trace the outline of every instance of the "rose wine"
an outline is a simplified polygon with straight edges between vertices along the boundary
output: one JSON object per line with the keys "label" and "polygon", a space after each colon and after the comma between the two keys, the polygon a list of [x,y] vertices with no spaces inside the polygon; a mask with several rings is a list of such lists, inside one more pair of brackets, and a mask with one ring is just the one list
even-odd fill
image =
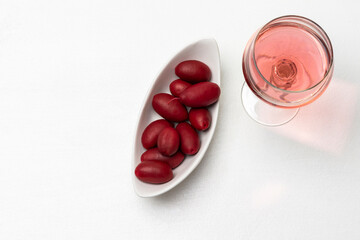
{"label": "rose wine", "polygon": [[316,99],[326,88],[332,75],[332,51],[331,44],[326,35],[320,27],[310,20],[306,19],[295,19],[297,18],[289,15],[288,19],[275,19],[263,27],[249,42],[244,54],[243,64],[244,76],[249,86],[254,93],[263,100],[273,105],[281,107],[298,107],[309,103]]}

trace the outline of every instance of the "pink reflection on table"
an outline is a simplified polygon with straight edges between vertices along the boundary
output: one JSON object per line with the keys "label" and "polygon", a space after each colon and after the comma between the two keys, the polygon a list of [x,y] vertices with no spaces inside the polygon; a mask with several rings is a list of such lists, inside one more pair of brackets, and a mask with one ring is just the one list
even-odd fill
{"label": "pink reflection on table", "polygon": [[280,202],[284,193],[286,187],[282,184],[277,182],[268,182],[262,186],[255,188],[252,194],[252,207],[256,209],[261,209],[269,207],[276,204]]}
{"label": "pink reflection on table", "polygon": [[336,154],[340,154],[346,145],[347,139],[350,132],[351,128],[357,108],[356,107],[358,99],[359,90],[359,86],[352,83],[346,82],[336,78],[333,78],[328,88],[321,97],[314,102],[306,106],[301,108],[297,116],[292,121],[282,126],[271,129],[279,134],[321,150]]}

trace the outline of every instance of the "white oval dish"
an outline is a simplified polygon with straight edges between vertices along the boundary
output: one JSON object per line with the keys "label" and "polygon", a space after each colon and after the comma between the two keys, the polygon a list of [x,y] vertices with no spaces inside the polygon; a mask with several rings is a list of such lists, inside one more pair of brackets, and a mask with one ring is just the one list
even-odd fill
{"label": "white oval dish", "polygon": [[197,154],[192,156],[186,156],[185,159],[177,168],[173,169],[174,177],[171,181],[163,184],[153,184],[145,183],[137,179],[134,173],[136,166],[141,162],[140,157],[146,150],[141,143],[141,136],[144,130],[149,123],[162,117],[156,113],[152,107],[152,99],[155,94],[160,93],[170,93],[169,88],[170,83],[178,78],[175,74],[175,69],[176,65],[185,60],[198,60],[203,62],[208,65],[212,73],[212,81],[220,86],[220,57],[217,42],[213,39],[204,39],[189,45],[171,59],[171,60],[160,73],[147,95],[141,111],[136,132],[133,153],[132,168],[133,184],[135,192],[141,197],[153,197],[164,193],[172,189],[182,181],[195,169],[202,159],[210,143],[214,133],[217,122],[219,106],[219,101],[208,108],[212,117],[212,122],[210,128],[204,132],[199,132],[201,146]]}

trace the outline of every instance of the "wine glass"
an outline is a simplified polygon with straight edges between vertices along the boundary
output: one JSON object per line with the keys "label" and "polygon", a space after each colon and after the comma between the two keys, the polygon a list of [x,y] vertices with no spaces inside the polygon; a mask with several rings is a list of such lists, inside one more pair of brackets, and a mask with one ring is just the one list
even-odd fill
{"label": "wine glass", "polygon": [[286,123],[295,117],[301,107],[314,101],[324,92],[330,81],[333,73],[333,49],[330,40],[324,30],[317,24],[313,21],[304,17],[292,15],[277,18],[269,22],[254,34],[248,42],[243,55],[243,60],[242,64],[244,77],[247,82],[243,84],[242,91],[242,103],[247,113],[256,121],[264,125],[271,126],[278,126]]}

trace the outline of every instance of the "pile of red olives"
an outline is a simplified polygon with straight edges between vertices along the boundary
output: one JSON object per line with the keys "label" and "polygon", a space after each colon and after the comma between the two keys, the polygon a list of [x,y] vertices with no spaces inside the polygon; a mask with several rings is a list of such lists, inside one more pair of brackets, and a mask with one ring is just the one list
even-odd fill
{"label": "pile of red olives", "polygon": [[207,107],[217,102],[221,91],[217,84],[210,82],[212,74],[210,68],[202,62],[195,60],[187,60],[178,64],[175,69],[175,74],[180,78],[171,82],[169,87],[171,94],[165,93],[159,93],[154,96],[152,100],[153,109],[164,119],[159,119],[152,122],[147,126],[142,134],[141,141],[144,148],[147,149],[141,156],[141,163],[136,167],[135,172],[136,177],[143,182],[157,184],[168,182],[173,178],[173,169],[180,165],[184,160],[186,155],[195,155],[200,148],[200,139],[197,131],[205,131],[210,127],[211,121],[211,115]]}

